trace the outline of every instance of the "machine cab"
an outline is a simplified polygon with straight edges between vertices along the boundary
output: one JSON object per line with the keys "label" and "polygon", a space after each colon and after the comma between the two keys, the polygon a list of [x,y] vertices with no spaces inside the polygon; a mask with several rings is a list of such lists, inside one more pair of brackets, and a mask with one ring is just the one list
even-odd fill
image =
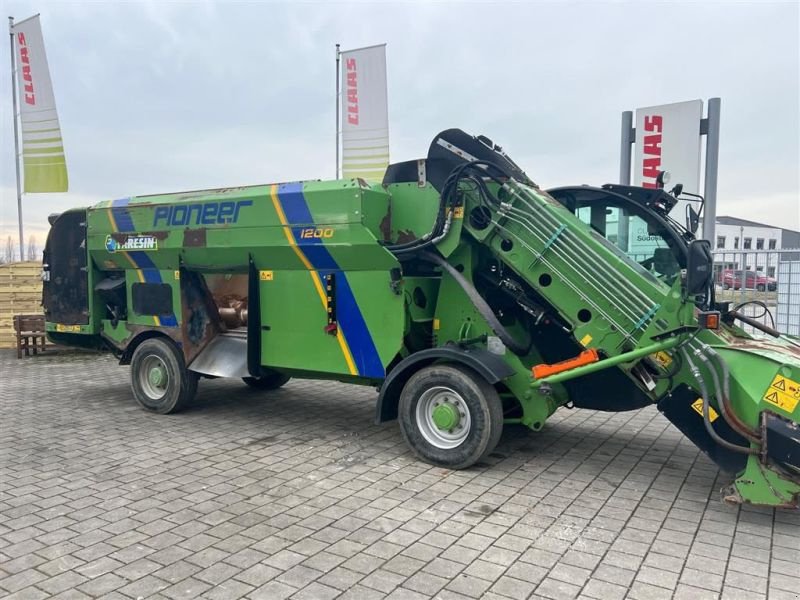
{"label": "machine cab", "polygon": [[[657,279],[671,286],[687,263],[686,245],[688,240],[658,212],[633,195],[616,193],[610,189],[583,186],[559,188],[548,190],[549,194],[566,207],[620,252],[640,265],[642,269]],[[637,187],[646,195],[656,191]]]}

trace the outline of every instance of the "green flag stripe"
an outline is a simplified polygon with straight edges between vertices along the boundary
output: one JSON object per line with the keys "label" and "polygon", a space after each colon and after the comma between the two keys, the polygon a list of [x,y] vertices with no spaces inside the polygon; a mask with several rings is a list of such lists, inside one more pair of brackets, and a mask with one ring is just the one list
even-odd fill
{"label": "green flag stripe", "polygon": [[60,132],[60,128],[56,127],[57,128],[41,129],[27,129],[23,126],[22,128],[23,134],[28,133],[39,133],[52,132],[56,131]]}
{"label": "green flag stripe", "polygon": [[384,171],[358,171],[356,172],[345,172],[342,177],[346,179],[351,178],[378,179],[380,179],[383,177]]}
{"label": "green flag stripe", "polygon": [[63,153],[64,151],[63,145],[59,144],[58,145],[42,146],[29,147],[26,143],[23,147],[23,154],[33,156],[37,154],[42,154]]}
{"label": "green flag stripe", "polygon": [[24,118],[22,122],[23,122],[23,124],[35,123],[48,122],[58,122],[58,117],[53,117],[55,118],[39,119],[34,119]]}
{"label": "green flag stripe", "polygon": [[369,150],[387,150],[387,156],[388,154],[388,145],[383,145],[379,146],[355,147],[356,146],[349,147],[345,147],[344,150],[345,153],[352,150],[356,151]]}
{"label": "green flag stripe", "polygon": [[343,159],[344,162],[349,162],[367,160],[380,160],[382,159],[388,161],[389,155],[388,153],[384,154],[367,154],[359,156],[349,155],[345,156]]}
{"label": "green flag stripe", "polygon": [[376,170],[381,168],[385,169],[388,163],[384,162],[366,163],[359,163],[343,162],[343,169],[346,170],[349,168],[361,170]]}
{"label": "green flag stripe", "polygon": [[65,164],[65,159],[64,155],[55,155],[57,156],[35,157],[24,156],[23,159],[25,165],[30,165],[34,166],[39,165],[44,165]]}
{"label": "green flag stripe", "polygon": [[45,138],[25,140],[23,142],[23,146],[26,146],[30,144],[34,144],[53,143],[53,142],[62,143],[63,139],[60,137],[55,137],[53,138]]}

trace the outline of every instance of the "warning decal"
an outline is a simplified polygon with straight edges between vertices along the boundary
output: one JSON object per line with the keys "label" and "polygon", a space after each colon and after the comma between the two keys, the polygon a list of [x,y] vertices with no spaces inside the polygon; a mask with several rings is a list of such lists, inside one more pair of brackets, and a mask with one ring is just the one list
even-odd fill
{"label": "warning decal", "polygon": [[[691,406],[699,415],[703,416],[703,398],[698,398]],[[713,423],[719,416],[717,412],[713,407],[709,405],[709,421]]]}
{"label": "warning decal", "polygon": [[763,396],[763,400],[789,413],[793,413],[795,409],[800,401],[800,383],[780,375],[776,375],[771,384]]}
{"label": "warning decal", "polygon": [[666,352],[660,351],[655,354],[651,356],[658,364],[664,368],[668,368],[673,360],[671,356]]}

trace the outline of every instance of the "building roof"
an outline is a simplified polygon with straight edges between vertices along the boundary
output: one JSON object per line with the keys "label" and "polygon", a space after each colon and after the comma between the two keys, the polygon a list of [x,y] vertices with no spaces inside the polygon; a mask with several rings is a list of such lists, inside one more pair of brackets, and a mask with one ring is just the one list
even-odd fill
{"label": "building roof", "polygon": [[727,216],[717,216],[715,221],[719,224],[738,226],[743,226],[762,227],[781,230],[786,232],[795,233],[800,233],[796,231],[769,224],[761,223],[735,217]]}

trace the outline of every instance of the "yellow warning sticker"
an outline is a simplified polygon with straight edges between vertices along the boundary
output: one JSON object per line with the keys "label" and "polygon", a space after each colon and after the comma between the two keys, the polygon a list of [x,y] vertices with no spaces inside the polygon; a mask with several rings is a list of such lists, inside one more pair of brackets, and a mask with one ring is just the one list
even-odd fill
{"label": "yellow warning sticker", "polygon": [[593,339],[591,335],[587,334],[580,340],[581,345],[585,347],[587,347],[592,340]]}
{"label": "yellow warning sticker", "polygon": [[56,331],[61,332],[80,332],[81,330],[80,325],[74,325],[56,324]]}
{"label": "yellow warning sticker", "polygon": [[175,280],[179,280],[180,278],[180,272],[179,270],[175,270],[174,273],[174,278]]}
{"label": "yellow warning sticker", "polygon": [[273,271],[271,270],[260,270],[259,272],[260,280],[263,281],[272,281],[273,279]]}
{"label": "yellow warning sticker", "polygon": [[458,206],[454,208],[453,212],[453,216],[454,218],[459,219],[463,218],[464,214],[464,207],[462,206]]}
{"label": "yellow warning sticker", "polygon": [[663,351],[658,352],[651,356],[661,367],[666,368],[670,366],[673,361],[672,357],[668,353]]}
{"label": "yellow warning sticker", "polygon": [[[691,406],[699,415],[703,416],[703,408],[704,402],[702,398],[698,398]],[[713,407],[709,405],[709,421],[713,423],[719,416],[717,412]]]}
{"label": "yellow warning sticker", "polygon": [[763,397],[763,400],[789,413],[793,413],[795,409],[800,401],[800,383],[780,375],[776,375]]}
{"label": "yellow warning sticker", "polygon": [[435,330],[439,330],[440,328],[440,320],[438,319],[434,319],[433,322],[433,329]]}

